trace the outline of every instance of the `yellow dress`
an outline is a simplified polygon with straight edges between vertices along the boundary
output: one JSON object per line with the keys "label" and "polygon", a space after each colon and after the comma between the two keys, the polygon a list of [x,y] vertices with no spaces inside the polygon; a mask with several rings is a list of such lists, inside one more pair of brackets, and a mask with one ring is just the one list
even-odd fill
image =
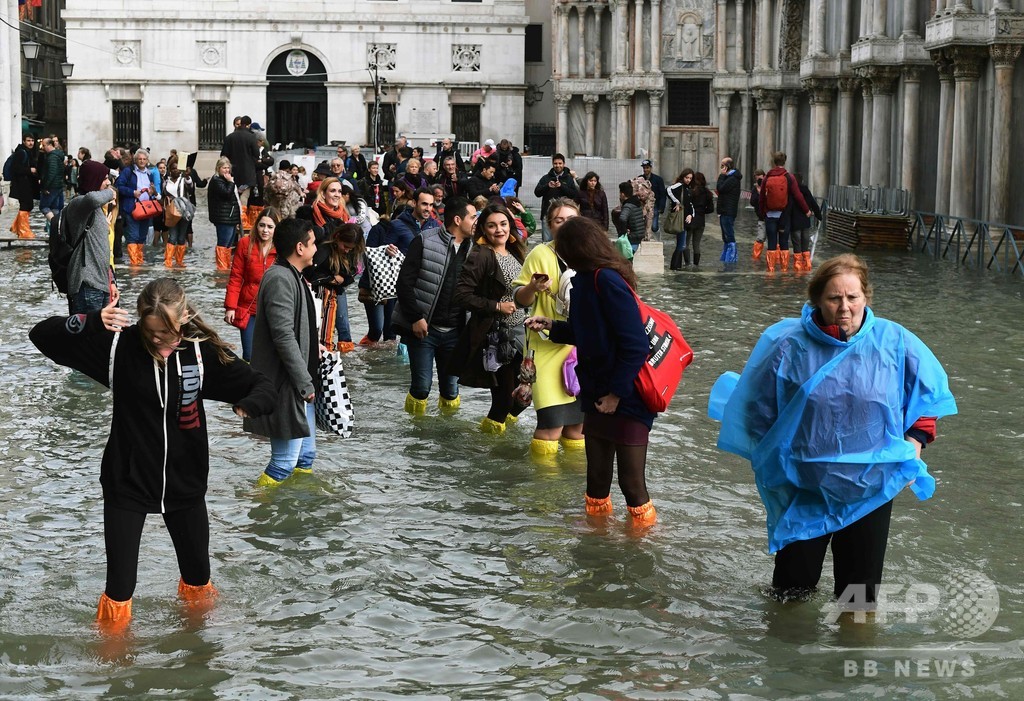
{"label": "yellow dress", "polygon": [[[537,379],[533,387],[533,402],[536,410],[572,403],[577,398],[565,392],[562,374],[562,365],[573,347],[552,342],[542,335],[528,329],[526,333],[530,351],[534,351]],[[548,274],[551,284],[550,291],[538,293],[532,308],[532,315],[540,315],[556,320],[565,320],[566,316],[556,313],[556,299],[554,293],[559,287],[560,271],[557,257],[549,244],[541,244],[532,249],[525,259],[521,274],[513,284],[516,289],[529,283],[535,273]]]}

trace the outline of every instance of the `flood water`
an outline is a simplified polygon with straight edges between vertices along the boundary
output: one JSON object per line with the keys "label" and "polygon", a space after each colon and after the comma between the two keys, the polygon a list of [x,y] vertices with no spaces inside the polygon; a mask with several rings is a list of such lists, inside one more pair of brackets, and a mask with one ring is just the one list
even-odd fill
{"label": "flood water", "polygon": [[[486,393],[468,390],[456,417],[431,416],[413,419],[402,411],[409,370],[386,352],[359,350],[344,356],[358,424],[350,441],[320,436],[317,470],[267,494],[252,487],[269,456],[269,444],[246,436],[228,407],[211,404],[211,547],[218,604],[200,626],[185,620],[176,602],[177,566],[162,520],[151,516],[144,533],[130,644],[113,657],[101,647],[92,619],[105,576],[98,464],[109,426],[109,397],[101,387],[44,359],[29,343],[26,332],[38,319],[67,310],[50,288],[44,248],[0,250],[0,355],[5,369],[0,379],[0,698],[335,699],[532,699],[1021,698],[1024,694],[1024,593],[1021,576],[1024,452],[1024,287],[1010,277],[979,274],[910,254],[870,254],[877,314],[908,326],[930,345],[949,373],[961,414],[939,421],[939,439],[923,453],[939,485],[930,502],[905,494],[896,499],[884,578],[899,589],[924,585],[944,590],[968,576],[993,581],[1000,609],[994,626],[974,639],[950,633],[951,597],[918,612],[865,623],[831,622],[822,611],[833,583],[828,559],[820,593],[808,603],[779,604],[763,595],[771,574],[762,509],[748,464],[716,449],[717,424],[705,417],[709,388],[723,370],[739,370],[763,327],[800,311],[806,282],[790,273],[767,279],[741,258],[738,274],[718,273],[716,235],[708,231],[704,271],[644,278],[640,293],[676,318],[697,354],[680,392],[653,430],[647,476],[660,521],[642,538],[629,532],[622,496],[613,489],[615,515],[603,528],[583,517],[584,464],[574,457],[539,466],[528,458],[533,412],[499,438],[476,430],[489,402]],[[213,226],[200,221],[187,271],[175,273],[210,320],[233,342],[237,332],[221,322],[224,278],[213,272]],[[120,273],[126,302],[164,268]],[[361,338],[367,323],[352,293],[353,338]],[[746,220],[739,248],[746,254],[751,238]],[[840,252],[825,244],[818,255]]]}

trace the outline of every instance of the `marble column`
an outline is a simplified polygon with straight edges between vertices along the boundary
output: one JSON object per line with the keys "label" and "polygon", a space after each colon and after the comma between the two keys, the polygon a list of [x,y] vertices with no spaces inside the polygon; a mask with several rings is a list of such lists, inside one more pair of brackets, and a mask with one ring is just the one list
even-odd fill
{"label": "marble column", "polygon": [[732,92],[716,92],[716,100],[718,111],[719,149],[720,155],[730,153],[729,135],[730,121],[730,108]]}
{"label": "marble column", "polygon": [[858,82],[856,78],[839,78],[839,112],[837,145],[838,157],[837,179],[836,184],[841,185],[853,185],[853,136],[855,131],[854,118],[854,96],[858,87]]}
{"label": "marble column", "polygon": [[891,187],[891,159],[892,151],[891,142],[893,93],[898,69],[887,67],[872,67],[871,72],[871,85],[873,97],[873,110],[872,131],[864,134],[871,134],[871,184],[884,187]]}
{"label": "marble column", "polygon": [[584,108],[586,116],[586,126],[585,149],[587,155],[592,157],[596,155],[596,105],[599,100],[599,96],[594,94],[585,94],[583,97]]}
{"label": "marble column", "polygon": [[831,150],[830,133],[831,117],[830,113],[833,96],[833,87],[830,81],[817,79],[811,82],[810,98],[812,102],[812,125],[811,136],[812,148],[809,161],[809,184],[812,193],[819,197],[825,197],[829,184],[829,154]]}
{"label": "marble column", "polygon": [[758,0],[758,24],[757,38],[758,54],[757,63],[755,70],[769,71],[771,67],[770,53],[771,55],[771,15],[770,10],[771,4],[771,0]]}
{"label": "marble column", "polygon": [[617,149],[616,158],[627,159],[632,157],[630,146],[629,125],[629,107],[632,101],[633,91],[625,90],[618,90],[613,93],[613,100],[617,114],[616,123],[616,141]]}
{"label": "marble column", "polygon": [[627,63],[626,58],[629,46],[628,35],[627,0],[613,0],[614,4],[612,46],[615,54],[614,58],[615,72],[620,73],[625,72]]}
{"label": "marble column", "polygon": [[577,6],[578,44],[578,77],[582,78],[586,78],[586,33],[585,28],[586,6]]}
{"label": "marble column", "polygon": [[771,155],[776,149],[776,136],[778,116],[778,103],[779,95],[777,91],[759,89],[754,91],[754,97],[756,101],[758,110],[757,147],[753,167],[765,167],[771,163]]}
{"label": "marble column", "polygon": [[[973,4],[968,2],[968,0],[955,0],[955,4],[951,10],[956,14],[966,14],[973,13]],[[949,0],[947,0],[947,12],[949,9]]]}
{"label": "marble column", "polygon": [[903,0],[902,14],[903,28],[901,33],[901,37],[909,39],[916,39],[920,37],[917,31],[917,0]]}
{"label": "marble column", "polygon": [[572,98],[572,94],[556,93],[554,96],[557,114],[556,135],[556,152],[569,156],[568,151],[568,109]]}
{"label": "marble column", "polygon": [[745,72],[744,39],[744,0],[736,0],[735,31],[734,35],[735,49],[734,71],[738,72]]}
{"label": "marble column", "polygon": [[953,122],[953,95],[954,91],[952,62],[947,50],[932,51],[932,59],[936,66],[940,81],[939,115],[936,166],[936,188],[934,209],[936,213],[949,214],[950,204]]}
{"label": "marble column", "polygon": [[559,44],[557,47],[559,59],[559,70],[562,78],[569,78],[569,40],[568,7],[563,7],[558,10],[559,23]]}
{"label": "marble column", "polygon": [[634,0],[634,30],[631,37],[633,49],[633,72],[640,73],[644,71],[643,62],[643,50],[644,40],[642,28],[642,20],[643,0]]}
{"label": "marble column", "polygon": [[608,155],[611,158],[617,158],[618,150],[618,116],[612,94],[604,96],[609,103],[610,109],[610,126],[609,143],[610,149]]}
{"label": "marble column", "polygon": [[652,32],[651,55],[651,71],[657,72],[661,72],[661,51],[662,37],[661,14],[661,4],[660,0],[652,0],[651,9],[651,22]]}
{"label": "marble column", "polygon": [[857,70],[861,77],[862,109],[861,148],[860,161],[859,184],[866,186],[875,184],[871,181],[872,136],[875,132],[872,127],[873,113],[873,96],[870,82],[865,71]]}
{"label": "marble column", "polygon": [[864,39],[870,37],[873,27],[872,0],[861,0],[860,7],[859,39]]}
{"label": "marble column", "polygon": [[839,8],[840,25],[839,48],[839,54],[843,56],[849,56],[851,52],[852,41],[851,36],[851,0],[841,0]]}
{"label": "marble column", "polygon": [[871,35],[875,37],[886,37],[887,4],[887,0],[873,0],[872,28]]}
{"label": "marble column", "polygon": [[1004,223],[1008,222],[1009,206],[1009,181],[1011,161],[1011,134],[1013,78],[1014,65],[1021,52],[1021,45],[997,44],[988,47],[994,66],[995,77],[993,111],[993,128],[991,154],[989,211],[988,219],[997,223]]}
{"label": "marble column", "polygon": [[716,69],[718,73],[723,73],[727,71],[726,56],[727,40],[726,33],[727,0],[717,0],[716,7],[716,35],[715,49]]}
{"label": "marble column", "polygon": [[901,156],[901,168],[900,187],[912,193],[917,189],[916,170],[919,159],[920,127],[920,85],[922,68],[915,66],[909,66],[904,69],[903,96],[903,122]]}
{"label": "marble column", "polygon": [[664,94],[664,90],[648,90],[648,96],[650,107],[650,143],[649,148],[650,158],[656,163],[661,163],[661,136],[662,114],[661,104]]}
{"label": "marble column", "polygon": [[811,13],[810,20],[811,24],[810,39],[808,49],[808,53],[813,56],[818,56],[826,54],[825,47],[826,21],[827,4],[825,0],[813,0],[811,7]]}
{"label": "marble column", "polygon": [[[748,164],[746,160],[750,155],[751,97],[750,92],[744,92],[741,96],[741,124],[740,153],[738,159],[734,159],[741,171],[746,171],[752,173],[757,166]],[[724,152],[722,155],[730,155]]]}
{"label": "marble column", "polygon": [[950,214],[955,216],[976,218],[981,214],[975,207],[975,186],[977,163],[977,121],[978,83],[981,61],[988,53],[982,48],[956,45],[953,49],[954,93],[953,143],[951,170],[958,185],[950,190]]}
{"label": "marble column", "polygon": [[784,110],[785,127],[783,133],[786,137],[782,139],[782,148],[789,160],[785,163],[790,164],[792,171],[797,165],[797,132],[800,127],[800,93],[788,90],[782,94],[782,103]]}
{"label": "marble column", "polygon": [[603,10],[602,6],[596,6],[594,13],[594,78],[600,78],[603,76],[602,53],[602,35],[601,30]]}

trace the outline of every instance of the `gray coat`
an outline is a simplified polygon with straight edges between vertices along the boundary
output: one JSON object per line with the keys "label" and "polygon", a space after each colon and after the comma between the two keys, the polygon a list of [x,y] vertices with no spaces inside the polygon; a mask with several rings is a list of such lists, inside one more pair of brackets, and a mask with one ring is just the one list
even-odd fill
{"label": "gray coat", "polygon": [[83,284],[103,292],[109,292],[110,251],[109,234],[109,223],[101,208],[113,200],[115,192],[112,188],[88,193],[74,198],[68,202],[61,216],[66,217],[68,230],[71,240],[78,241],[80,236],[85,236],[81,243],[73,252],[68,264],[68,297],[77,294]]}
{"label": "gray coat", "polygon": [[308,369],[310,353],[319,351],[310,347],[309,309],[314,308],[314,301],[308,287],[294,267],[287,263],[270,266],[263,276],[257,299],[256,323],[253,336],[252,367],[270,380],[276,390],[278,398],[273,412],[261,417],[245,419],[243,424],[245,431],[273,438],[293,439],[307,437],[309,433],[304,397],[314,393],[314,385]]}

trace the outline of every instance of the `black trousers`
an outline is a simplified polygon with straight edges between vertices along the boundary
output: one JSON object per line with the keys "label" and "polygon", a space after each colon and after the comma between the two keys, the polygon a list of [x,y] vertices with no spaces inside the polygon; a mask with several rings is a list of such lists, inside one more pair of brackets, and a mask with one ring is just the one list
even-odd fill
{"label": "black trousers", "polygon": [[[138,561],[142,531],[147,514],[114,507],[104,503],[104,533],[107,561],[107,567],[105,591],[108,597],[116,601],[125,601],[132,598],[137,580]],[[209,539],[209,521],[206,505],[204,501],[190,508],[163,514],[163,518],[174,547],[181,577],[187,585],[200,586],[207,584],[210,580]]]}
{"label": "black trousers", "polygon": [[487,418],[498,423],[505,423],[508,415],[518,416],[522,409],[516,407],[512,399],[512,393],[519,383],[518,376],[522,361],[522,355],[517,353],[515,359],[505,365],[501,366],[495,374],[497,382],[497,386],[491,388],[491,403]]}
{"label": "black trousers", "polygon": [[[798,593],[815,589],[821,575],[826,550],[831,542],[835,583],[834,594],[842,603],[850,601],[851,594],[855,596],[854,603],[875,601],[882,574],[892,508],[891,500],[874,511],[839,531],[812,539],[789,544],[776,554],[772,585],[778,593]],[[846,587],[857,584],[848,593]]]}

